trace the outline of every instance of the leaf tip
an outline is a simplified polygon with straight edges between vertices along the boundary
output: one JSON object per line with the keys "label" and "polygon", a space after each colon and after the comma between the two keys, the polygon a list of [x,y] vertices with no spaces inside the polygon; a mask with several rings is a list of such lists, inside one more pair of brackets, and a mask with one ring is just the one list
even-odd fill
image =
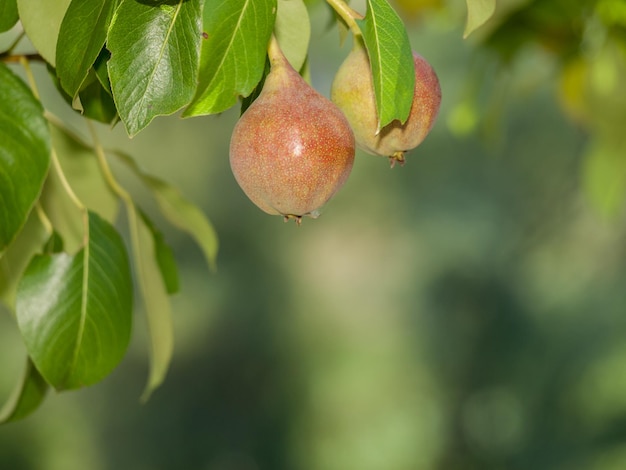
{"label": "leaf tip", "polygon": [[466,0],[468,13],[467,14],[467,19],[465,29],[463,35],[463,39],[467,39],[474,31],[486,23],[494,13],[496,8],[496,0]]}

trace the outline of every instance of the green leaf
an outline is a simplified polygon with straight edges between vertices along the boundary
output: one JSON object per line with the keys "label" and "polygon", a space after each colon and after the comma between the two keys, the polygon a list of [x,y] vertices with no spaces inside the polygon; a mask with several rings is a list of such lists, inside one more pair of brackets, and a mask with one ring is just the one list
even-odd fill
{"label": "green leaf", "polygon": [[172,114],[190,101],[196,88],[201,35],[202,0],[163,0],[147,2],[140,2],[133,0],[122,0],[114,15],[109,31],[107,44],[112,56],[108,64],[112,90],[120,117],[131,137],[147,126],[156,116]]}
{"label": "green leaf", "polygon": [[495,11],[496,5],[496,0],[466,0],[468,12],[466,25],[463,37],[466,38],[473,32],[485,23],[492,16]]}
{"label": "green leaf", "polygon": [[234,105],[239,96],[248,96],[260,80],[264,69],[267,47],[274,25],[276,13],[276,0],[207,0],[205,5],[204,28],[207,36],[202,45],[199,81],[195,95],[191,103],[183,113],[184,117],[222,112]]}
{"label": "green leaf", "polygon": [[161,211],[167,220],[178,228],[186,232],[193,237],[203,252],[208,264],[211,269],[215,270],[218,245],[217,235],[215,230],[201,210],[185,198],[183,196],[177,188],[173,187],[162,181],[152,179],[149,185]]}
{"label": "green leaf", "polygon": [[44,379],[34,366],[31,360],[28,359],[24,375],[15,389],[12,395],[0,410],[0,424],[19,420],[24,418],[40,406],[44,399],[49,387]]}
{"label": "green leaf", "polygon": [[117,111],[112,95],[103,85],[93,69],[90,69],[87,80],[83,84],[83,86],[79,92],[78,97],[82,110],[82,114],[87,117],[106,124],[113,124],[117,122],[119,117]]}
{"label": "green leaf", "polygon": [[21,22],[28,37],[41,56],[49,63],[54,66],[56,58],[56,46],[60,28],[63,18],[71,0],[17,0],[18,9]]}
{"label": "green leaf", "polygon": [[241,102],[240,115],[242,115],[258,97],[262,91],[266,78],[269,73],[271,69],[271,65],[268,56],[266,56],[265,67],[261,78],[259,82],[250,94],[242,99]]}
{"label": "green leaf", "polygon": [[0,63],[0,127],[0,256],[24,225],[31,209],[38,198],[49,166],[50,140],[47,123],[44,118],[42,106],[21,79],[11,72],[4,64]]}
{"label": "green leaf", "polygon": [[278,0],[277,5],[277,14],[275,22],[274,32],[283,53],[295,70],[300,70],[304,64],[308,51],[310,36],[310,22],[307,8],[303,0]]}
{"label": "green leaf", "polygon": [[151,348],[151,364],[148,382],[142,396],[142,401],[146,401],[154,390],[162,383],[166,375],[171,359],[173,348],[173,331],[170,301],[162,272],[155,256],[157,248],[152,230],[145,222],[144,218],[138,216],[136,211],[132,205],[129,209],[129,221],[133,235],[133,258],[139,287],[144,302],[149,332]]}
{"label": "green leaf", "polygon": [[29,354],[37,368],[48,383],[59,390],[76,388],[93,384],[101,380],[113,370],[123,357],[130,339],[132,312],[132,283],[128,259],[122,239],[112,226],[92,212],[85,212],[85,245],[77,254],[71,255],[66,253],[37,255],[29,264],[18,286],[16,309],[17,323]]}
{"label": "green leaf", "polygon": [[[82,84],[77,96],[73,98],[62,88],[54,68],[48,65],[48,69],[50,77],[61,96],[70,106],[82,115],[91,119],[107,124],[114,125],[119,119],[108,81],[108,76],[106,70],[106,63],[97,70],[95,68],[99,59],[96,59],[96,63],[93,68],[89,70],[87,77]],[[104,76],[102,71],[103,67],[105,69]]]}
{"label": "green leaf", "polygon": [[412,103],[415,83],[415,71],[411,47],[408,36],[401,19],[386,0],[368,0],[366,16],[363,20],[356,20],[363,34],[363,40],[367,49],[371,65],[378,118],[379,130],[396,119],[403,123],[408,119]]}
{"label": "green leaf", "polygon": [[177,266],[172,248],[167,243],[162,233],[154,224],[144,212],[140,211],[139,213],[144,223],[151,233],[154,241],[154,256],[157,262],[158,267],[160,271],[168,294],[176,294],[179,290],[179,283]]}
{"label": "green leaf", "polygon": [[35,254],[41,252],[41,248],[49,235],[45,230],[40,221],[35,211],[32,211],[24,227],[11,244],[0,259],[0,299],[13,313],[15,308],[15,295],[18,282],[31,259]]}
{"label": "green leaf", "polygon": [[192,236],[201,249],[210,268],[215,270],[218,242],[216,231],[201,210],[182,195],[179,190],[160,179],[148,174],[141,170],[133,158],[119,151],[114,154],[131,169],[152,191],[161,212],[170,223]]}
{"label": "green leaf", "polygon": [[0,0],[0,32],[4,32],[9,30],[15,25],[19,18],[16,0]]}
{"label": "green leaf", "polygon": [[62,87],[71,97],[75,97],[105,43],[108,29],[117,1],[113,0],[73,0],[70,4],[62,21],[56,48],[56,69]]}
{"label": "green leaf", "polygon": [[111,56],[107,48],[103,48],[93,64],[93,68],[95,72],[96,76],[102,85],[103,88],[112,96],[111,86],[109,77],[107,64]]}

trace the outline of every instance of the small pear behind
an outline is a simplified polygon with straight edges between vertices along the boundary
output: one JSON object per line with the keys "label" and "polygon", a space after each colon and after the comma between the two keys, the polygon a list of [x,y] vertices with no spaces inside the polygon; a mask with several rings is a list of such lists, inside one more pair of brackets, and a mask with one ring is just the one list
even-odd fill
{"label": "small pear behind", "polygon": [[358,39],[353,48],[340,67],[333,81],[331,89],[331,99],[345,114],[354,132],[358,146],[370,154],[391,157],[392,165],[396,161],[403,162],[405,152],[418,146],[425,138],[434,124],[441,102],[441,91],[439,82],[435,72],[428,62],[414,51],[413,55],[415,70],[415,84],[413,100],[409,116],[405,124],[395,121],[382,128],[377,134],[378,121],[370,62],[364,45]]}

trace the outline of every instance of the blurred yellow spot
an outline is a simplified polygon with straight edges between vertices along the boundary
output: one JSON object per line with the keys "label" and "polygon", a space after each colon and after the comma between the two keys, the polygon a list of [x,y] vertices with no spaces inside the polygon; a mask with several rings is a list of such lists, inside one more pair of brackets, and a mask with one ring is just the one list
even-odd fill
{"label": "blurred yellow spot", "polygon": [[479,118],[475,105],[469,101],[463,101],[455,106],[455,107],[449,114],[447,118],[447,126],[452,134],[458,137],[466,136],[472,133],[476,128]]}
{"label": "blurred yellow spot", "polygon": [[600,0],[596,6],[596,12],[604,24],[611,25],[626,25],[626,0]]}
{"label": "blurred yellow spot", "polygon": [[601,96],[607,96],[613,93],[617,92],[618,78],[617,68],[614,54],[612,54],[610,50],[604,50],[596,56],[591,66],[591,85],[596,93]]}
{"label": "blurred yellow spot", "polygon": [[575,121],[581,123],[585,123],[587,115],[587,108],[585,96],[585,92],[588,70],[588,65],[583,59],[578,58],[571,61],[563,68],[560,81],[560,91],[559,96],[561,104],[567,114]]}
{"label": "blurred yellow spot", "polygon": [[608,218],[614,217],[622,209],[626,196],[626,161],[623,157],[625,152],[616,143],[604,141],[595,141],[586,153],[583,169],[583,176],[584,186],[588,199],[601,214]]}
{"label": "blurred yellow spot", "polygon": [[442,0],[395,0],[394,3],[400,15],[411,19],[419,16],[426,11],[440,9],[443,5]]}

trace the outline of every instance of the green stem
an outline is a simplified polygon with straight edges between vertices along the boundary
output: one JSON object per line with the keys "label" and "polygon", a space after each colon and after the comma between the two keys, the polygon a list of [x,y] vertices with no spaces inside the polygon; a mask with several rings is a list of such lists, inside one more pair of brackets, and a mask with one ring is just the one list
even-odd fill
{"label": "green stem", "polygon": [[27,60],[26,56],[13,56],[18,58],[16,59],[23,67],[26,74],[29,85],[36,99],[40,100],[39,92],[38,91],[32,70],[30,67],[29,61]]}
{"label": "green stem", "polygon": [[[87,212],[85,205],[80,200],[74,192],[65,175],[58,159],[56,152],[53,147],[50,155],[52,164],[60,180],[63,187],[73,204],[81,211],[85,213]],[[25,71],[29,85],[35,98],[40,99],[40,97],[33,74],[28,61],[24,56],[20,56],[19,60]]]}
{"label": "green stem", "polygon": [[268,55],[271,63],[282,62],[280,63],[287,61],[281,49],[276,36],[272,33],[268,47]]}
{"label": "green stem", "polygon": [[87,208],[80,200],[71,187],[64,173],[57,156],[56,151],[52,148],[51,155],[51,160],[54,168],[57,174],[66,193],[74,205],[81,211],[85,213],[87,212]]}
{"label": "green stem", "polygon": [[99,140],[94,124],[88,119],[86,120],[94,145],[94,150],[96,154],[101,171],[106,182],[114,194],[124,201],[124,202],[128,207],[133,206],[134,211],[134,205],[130,194],[123,188],[119,184],[115,178],[111,170],[103,148]]}
{"label": "green stem", "polygon": [[344,21],[355,36],[359,36],[362,34],[360,28],[354,19],[362,19],[365,17],[354,10],[347,4],[342,0],[326,0],[327,2],[334,10]]}
{"label": "green stem", "polygon": [[22,61],[22,59],[38,61],[45,62],[45,60],[41,55],[36,53],[26,54],[10,54],[9,52],[0,53],[0,61],[7,63],[17,63]]}

